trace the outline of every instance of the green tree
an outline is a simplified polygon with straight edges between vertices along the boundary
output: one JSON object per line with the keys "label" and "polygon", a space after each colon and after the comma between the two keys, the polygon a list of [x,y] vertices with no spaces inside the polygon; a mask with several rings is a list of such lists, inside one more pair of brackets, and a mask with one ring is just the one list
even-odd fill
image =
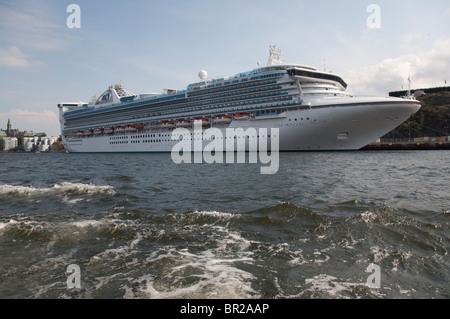
{"label": "green tree", "polygon": [[428,136],[443,136],[448,135],[450,124],[450,92],[444,91],[445,92],[431,93],[422,95],[418,99],[421,103],[421,109],[407,121],[386,135],[385,136],[387,139],[393,136],[412,137],[410,138]]}

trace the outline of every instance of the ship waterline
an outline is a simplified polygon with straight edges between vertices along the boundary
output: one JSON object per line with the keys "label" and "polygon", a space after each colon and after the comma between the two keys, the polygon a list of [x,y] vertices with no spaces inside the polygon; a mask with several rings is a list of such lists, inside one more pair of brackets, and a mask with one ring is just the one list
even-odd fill
{"label": "ship waterline", "polygon": [[[199,138],[194,136],[194,123],[200,121],[203,129],[218,128],[224,137],[227,129],[240,128],[244,130],[266,128],[268,133],[273,128],[279,129],[279,151],[356,150],[370,143],[398,126],[421,108],[417,100],[394,98],[355,97],[345,92],[347,85],[339,76],[330,73],[320,72],[310,67],[281,62],[279,51],[272,46],[268,66],[227,78],[205,80],[205,73],[201,73],[203,81],[189,85],[185,91],[167,90],[162,94],[144,94],[136,95],[123,89],[120,85],[112,86],[99,97],[88,103],[59,103],[63,144],[68,152],[170,152],[178,141],[172,138],[172,133],[178,128],[185,128],[191,133],[192,139]],[[267,134],[268,148],[272,137]],[[248,140],[260,136],[247,136]],[[236,138],[235,145],[241,142]],[[224,138],[224,147],[227,142]]]}

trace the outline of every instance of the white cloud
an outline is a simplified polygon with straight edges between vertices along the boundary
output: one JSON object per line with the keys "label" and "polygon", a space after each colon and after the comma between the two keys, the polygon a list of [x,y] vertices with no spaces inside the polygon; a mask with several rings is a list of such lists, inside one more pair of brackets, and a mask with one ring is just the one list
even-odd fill
{"label": "white cloud", "polygon": [[0,67],[20,67],[24,68],[29,67],[33,65],[33,62],[30,61],[27,55],[22,52],[18,47],[14,46],[4,49],[0,47]]}
{"label": "white cloud", "polygon": [[444,85],[444,81],[448,80],[450,67],[450,38],[442,38],[436,42],[432,50],[412,53],[396,58],[386,59],[379,63],[365,68],[361,70],[356,70],[350,71],[346,78],[349,85],[349,92],[360,95],[380,95],[385,96],[391,91],[395,91],[403,89],[407,89],[408,81],[408,77],[411,76],[412,84],[412,88],[424,88]]}

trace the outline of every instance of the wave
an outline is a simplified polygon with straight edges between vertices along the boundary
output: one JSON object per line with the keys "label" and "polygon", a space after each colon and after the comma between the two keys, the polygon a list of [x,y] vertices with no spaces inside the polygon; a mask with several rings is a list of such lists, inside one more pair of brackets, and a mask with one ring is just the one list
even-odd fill
{"label": "wave", "polygon": [[253,252],[248,248],[252,243],[244,237],[240,232],[231,230],[224,226],[209,225],[202,236],[197,236],[187,243],[184,248],[177,246],[166,245],[146,258],[142,265],[145,273],[124,287],[125,291],[125,298],[177,298],[202,299],[206,298],[219,299],[252,298],[260,297],[252,286],[256,278],[253,274],[247,271],[243,265],[253,265],[255,261],[253,257]]}
{"label": "wave", "polygon": [[331,275],[325,274],[319,274],[311,278],[307,278],[301,288],[301,292],[295,295],[285,296],[285,298],[316,298],[323,299],[336,298],[340,299],[369,298],[381,298],[385,296],[384,292],[377,289],[370,289],[365,282],[357,282],[359,281],[352,282],[352,279],[341,279]]}
{"label": "wave", "polygon": [[38,222],[34,221],[19,221],[12,219],[7,222],[0,223],[0,238],[3,237],[17,239],[17,238],[38,239],[47,238],[45,239],[50,239],[52,235],[49,231],[49,224],[45,222],[43,223]]}
{"label": "wave", "polygon": [[[127,202],[96,214],[31,216],[17,215],[0,218],[0,240],[6,239],[18,246],[25,242],[30,246],[33,241],[40,245],[45,244],[46,250],[40,267],[50,274],[60,272],[60,264],[53,266],[52,262],[62,258],[66,264],[75,263],[90,271],[84,273],[83,282],[94,295],[106,295],[115,298],[212,298],[223,299],[246,298],[377,298],[392,295],[387,280],[382,282],[386,289],[375,291],[367,288],[365,268],[370,262],[379,265],[384,271],[401,277],[412,269],[423,276],[445,278],[444,269],[448,250],[445,239],[439,239],[445,231],[444,227],[433,229],[430,219],[392,208],[386,206],[371,208],[367,204],[350,201],[341,204],[355,207],[348,215],[331,216],[328,212],[284,202],[255,210],[233,213],[215,210],[192,210],[181,213],[151,213],[147,210],[129,209]],[[39,297],[66,295],[50,285],[39,292]],[[429,271],[422,269],[426,255],[432,266]],[[447,220],[448,213],[442,213],[440,218]],[[404,287],[400,279],[395,285]],[[417,233],[422,240],[415,239]]]}
{"label": "wave", "polygon": [[[175,299],[215,299],[258,298],[259,294],[252,288],[252,283],[256,278],[250,273],[235,266],[235,263],[249,262],[249,258],[219,259],[214,257],[214,253],[209,250],[202,254],[193,254],[181,252],[173,253],[167,257],[172,261],[174,267],[165,269],[166,274],[164,276],[151,274],[147,274],[131,282],[131,287],[127,285],[124,288],[126,292],[124,298]],[[160,261],[166,257],[158,255],[157,259]]]}
{"label": "wave", "polygon": [[57,195],[67,195],[71,194],[78,195],[85,195],[102,194],[113,195],[115,194],[114,187],[108,185],[102,186],[95,185],[91,184],[73,183],[67,182],[63,182],[59,184],[55,184],[51,187],[45,188],[38,188],[31,186],[22,186],[4,185],[0,185],[0,195],[22,197],[26,197],[46,195],[52,194]]}
{"label": "wave", "polygon": [[62,242],[67,242],[85,240],[102,237],[111,237],[115,239],[128,239],[134,237],[134,223],[131,223],[119,220],[101,219],[103,220],[89,220],[49,222],[45,221],[31,220],[27,218],[21,220],[18,218],[7,221],[0,222],[0,238],[7,239],[21,239],[55,243]]}
{"label": "wave", "polygon": [[264,232],[288,240],[288,236],[292,236],[296,237],[300,233],[314,233],[319,230],[327,228],[329,221],[328,216],[322,215],[307,207],[298,206],[294,204],[283,202],[270,207],[266,207],[252,211],[247,212],[242,214],[245,222],[241,227],[258,228],[260,232]]}

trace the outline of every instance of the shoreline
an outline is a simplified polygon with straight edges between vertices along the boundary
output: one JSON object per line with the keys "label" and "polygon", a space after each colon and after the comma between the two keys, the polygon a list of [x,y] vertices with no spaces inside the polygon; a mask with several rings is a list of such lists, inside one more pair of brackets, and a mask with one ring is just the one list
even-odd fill
{"label": "shoreline", "polygon": [[418,142],[414,143],[376,143],[367,145],[360,149],[360,151],[387,151],[391,150],[395,151],[410,150],[408,151],[415,150],[419,150],[423,151],[428,150],[450,150],[450,142]]}

